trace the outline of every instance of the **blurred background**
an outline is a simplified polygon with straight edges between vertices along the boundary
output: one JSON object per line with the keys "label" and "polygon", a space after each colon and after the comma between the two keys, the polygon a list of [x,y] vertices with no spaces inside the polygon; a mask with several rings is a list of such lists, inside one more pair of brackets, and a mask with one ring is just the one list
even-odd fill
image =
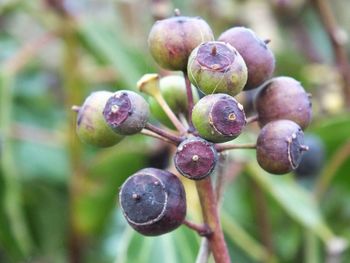
{"label": "blurred background", "polygon": [[[222,168],[226,176],[225,191],[221,204],[222,224],[233,262],[350,262],[350,250],[346,248],[350,238],[350,117],[350,73],[349,66],[350,2],[346,0],[207,0],[203,1],[131,0],[0,0],[0,262],[80,263],[163,262],[195,262],[201,239],[185,227],[163,236],[153,238],[140,236],[126,224],[117,203],[118,189],[128,176],[144,167],[155,167],[172,170],[171,157],[172,150],[162,143],[139,135],[129,137],[115,147],[104,149],[97,149],[81,143],[75,133],[76,114],[70,110],[72,105],[80,105],[92,91],[125,89],[136,90],[136,82],[144,74],[160,71],[148,52],[147,35],[154,21],[172,15],[174,8],[179,8],[183,15],[204,17],[211,26],[216,37],[231,26],[242,25],[253,28],[261,38],[271,40],[270,46],[276,57],[276,76],[282,75],[291,76],[301,81],[306,90],[313,95],[313,121],[306,133],[314,150],[298,172],[280,177],[268,174],[258,167],[253,151],[234,151],[227,156],[227,164]],[[188,201],[188,217],[200,223],[200,208],[192,182],[184,179]],[[238,99],[244,104],[249,116],[253,114],[251,93],[242,93]],[[254,141],[258,130],[253,124],[237,141]]]}

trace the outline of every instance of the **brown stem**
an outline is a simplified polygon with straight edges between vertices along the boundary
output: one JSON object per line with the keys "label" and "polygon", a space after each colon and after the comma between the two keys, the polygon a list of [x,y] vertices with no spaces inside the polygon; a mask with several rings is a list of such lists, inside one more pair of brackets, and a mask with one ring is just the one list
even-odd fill
{"label": "brown stem", "polygon": [[257,222],[258,229],[260,236],[262,242],[266,248],[271,257],[274,253],[272,238],[271,221],[270,223],[268,212],[268,207],[266,197],[260,186],[253,180],[251,181],[252,187],[253,199],[255,207],[255,211]]}
{"label": "brown stem", "polygon": [[150,123],[146,123],[145,129],[147,129],[169,140],[170,141],[174,142],[177,146],[182,140],[182,138],[180,138],[180,137],[170,133],[165,130],[159,128],[155,126]]}
{"label": "brown stem", "polygon": [[188,75],[186,70],[183,71],[183,72],[185,80],[186,85],[186,89],[188,104],[188,116],[189,132],[193,132],[195,130],[193,126],[192,119],[192,112],[194,104],[192,89],[190,79],[189,81]]}
{"label": "brown stem", "polygon": [[216,144],[215,147],[218,152],[227,151],[225,150],[240,149],[256,149],[256,143],[247,143],[245,144]]}
{"label": "brown stem", "polygon": [[335,57],[335,61],[339,71],[343,78],[344,82],[344,86],[343,88],[347,106],[350,106],[350,65],[347,56],[346,43],[345,39],[346,39],[345,33],[338,25],[335,17],[330,7],[329,1],[321,0],[312,0],[313,7],[319,16],[332,45],[333,50]]}
{"label": "brown stem", "polygon": [[183,221],[183,225],[184,225],[193,230],[197,232],[200,236],[209,237],[212,233],[211,229],[205,224],[198,224],[190,221],[186,219]]}
{"label": "brown stem", "polygon": [[254,115],[252,116],[247,118],[246,120],[247,124],[249,124],[253,122],[258,121],[259,117],[258,115]]}
{"label": "brown stem", "polygon": [[149,130],[145,129],[142,129],[140,133],[144,135],[158,139],[167,143],[173,144],[173,145],[177,146],[178,144],[163,137]]}
{"label": "brown stem", "polygon": [[202,209],[204,223],[208,225],[212,231],[212,235],[208,236],[209,245],[214,257],[216,263],[229,263],[231,262],[227,247],[222,230],[220,223],[218,212],[217,201],[216,194],[213,188],[211,179],[212,178],[208,177],[202,180],[196,181],[196,185]]}

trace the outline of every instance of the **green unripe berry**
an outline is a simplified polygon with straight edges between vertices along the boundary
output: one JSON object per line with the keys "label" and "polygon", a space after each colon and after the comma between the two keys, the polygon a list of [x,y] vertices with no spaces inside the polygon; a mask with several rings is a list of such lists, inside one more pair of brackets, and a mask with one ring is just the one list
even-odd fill
{"label": "green unripe berry", "polygon": [[148,120],[149,116],[149,108],[148,104],[142,96],[134,92],[126,90],[121,90],[113,94],[108,100],[103,111],[104,117],[107,123],[116,133],[124,135],[128,135],[135,134],[141,131],[145,126]]}
{"label": "green unripe berry", "polygon": [[193,107],[192,118],[193,124],[201,137],[213,142],[225,142],[236,138],[242,131],[246,124],[246,119],[243,106],[232,97],[226,94],[212,94],[204,97]]}
{"label": "green unripe berry", "polygon": [[243,88],[247,80],[247,68],[243,59],[236,49],[229,44],[216,41],[212,41],[203,43],[193,50],[188,61],[188,75],[192,83],[204,93],[206,94],[223,93],[233,96],[237,95]]}
{"label": "green unripe berry", "polygon": [[203,19],[196,17],[175,16],[173,17],[158,21],[153,25],[148,38],[149,49],[153,57],[160,66],[166,69],[173,70],[186,70],[188,58],[193,49],[203,42],[213,40],[214,38],[212,31],[208,24]]}
{"label": "green unripe berry", "polygon": [[[188,113],[188,103],[186,89],[185,80],[183,76],[177,75],[170,75],[164,77],[160,79],[159,85],[160,91],[163,97],[173,112],[177,115],[182,114],[187,117]],[[170,128],[174,128],[172,123],[162,108],[159,104],[154,98],[150,97],[149,99],[150,109],[153,116],[159,121]],[[193,85],[192,87],[192,91],[194,102],[198,102],[199,96],[197,90]]]}
{"label": "green unripe berry", "polygon": [[76,130],[77,134],[81,141],[94,146],[101,147],[109,147],[114,145],[121,141],[125,137],[115,133],[107,124],[103,116],[103,110],[107,101],[113,94],[112,92],[104,91],[97,91],[99,92],[94,92],[87,97],[83,105],[79,108],[78,113],[77,119]]}

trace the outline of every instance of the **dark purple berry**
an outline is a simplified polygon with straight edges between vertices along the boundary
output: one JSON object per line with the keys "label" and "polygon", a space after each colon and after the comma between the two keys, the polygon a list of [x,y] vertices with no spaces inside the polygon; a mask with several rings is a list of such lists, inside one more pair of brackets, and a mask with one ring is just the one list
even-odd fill
{"label": "dark purple berry", "polygon": [[173,17],[158,21],[153,25],[148,38],[148,42],[151,54],[158,64],[165,69],[174,70],[186,70],[188,58],[193,49],[203,42],[213,40],[214,38],[212,31],[208,24],[203,19],[196,17],[175,16]]}
{"label": "dark purple berry", "polygon": [[213,144],[205,140],[198,137],[194,137],[184,140],[178,147],[176,153],[174,157],[174,162],[177,169],[182,175],[190,179],[197,180],[202,179],[211,174],[211,173],[215,167],[217,160],[217,153],[215,149]]}
{"label": "dark purple berry", "polygon": [[312,110],[312,105],[309,96],[299,82],[292,78],[288,77],[276,77],[264,85],[258,93],[255,100],[255,106],[259,119],[259,123],[261,127],[271,121],[281,119],[287,119],[295,122],[304,130],[309,124],[311,120]]}
{"label": "dark purple berry", "polygon": [[245,90],[256,88],[260,85],[266,80],[270,78],[274,70],[275,66],[275,59],[273,54],[265,42],[258,37],[255,32],[250,29],[243,27],[234,27],[226,31],[221,34],[218,40],[227,43],[231,44],[240,53],[244,60],[246,64],[248,71],[248,79],[244,89]]}
{"label": "dark purple berry", "polygon": [[147,168],[139,171],[127,179],[122,186],[119,195],[119,201],[124,215],[129,224],[137,231],[142,234],[148,236],[154,236],[167,233],[175,229],[181,225],[186,215],[186,198],[184,188],[180,180],[173,174],[167,171],[161,170],[154,168]]}
{"label": "dark purple berry", "polygon": [[113,94],[108,100],[104,109],[103,114],[106,121],[111,128],[116,132],[123,135],[129,135],[137,133],[141,131],[145,126],[148,120],[149,114],[149,108],[148,104],[143,97],[138,94],[134,92],[125,90],[121,90]]}
{"label": "dark purple berry", "polygon": [[211,41],[209,42],[204,42],[195,49],[192,52],[188,62],[188,75],[193,85],[200,89],[204,94],[223,93],[233,96],[237,95],[243,88],[247,80],[247,68],[243,59],[236,49],[229,44],[216,41]]}
{"label": "dark purple berry", "polygon": [[197,104],[194,106],[192,114],[192,121],[200,136],[205,139],[214,142],[225,142],[236,138],[242,131],[246,124],[246,119],[243,106],[232,97],[225,94],[211,94],[213,95],[208,95],[199,100]]}
{"label": "dark purple berry", "polygon": [[278,120],[266,124],[261,130],[257,140],[257,149],[256,147],[257,160],[260,166],[269,173],[278,174],[282,174],[287,173],[297,168],[301,160],[302,154],[309,148],[304,145],[304,134],[300,127],[292,121],[288,120]]}
{"label": "dark purple berry", "polygon": [[304,137],[305,144],[309,146],[309,151],[305,152],[298,167],[296,168],[295,173],[298,177],[313,177],[319,175],[323,167],[325,159],[325,152],[324,145],[321,139],[317,135],[311,134],[305,134],[305,139]]}
{"label": "dark purple berry", "polygon": [[109,147],[114,145],[121,141],[125,137],[115,133],[107,124],[103,116],[103,110],[107,101],[113,93],[106,91],[98,91],[90,94],[86,99],[81,107],[78,107],[78,114],[77,118],[76,131],[78,136],[80,140],[88,144],[99,147]]}

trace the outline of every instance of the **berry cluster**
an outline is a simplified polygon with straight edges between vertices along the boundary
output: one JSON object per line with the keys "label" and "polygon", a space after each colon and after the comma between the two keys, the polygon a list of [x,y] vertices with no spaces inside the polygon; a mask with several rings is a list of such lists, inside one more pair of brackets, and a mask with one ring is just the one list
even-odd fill
{"label": "berry cluster", "polygon": [[[137,84],[140,91],[150,96],[148,102],[134,91],[122,90],[113,93],[102,91],[93,93],[87,98],[82,107],[78,107],[77,133],[82,141],[96,146],[105,147],[115,145],[128,135],[139,133],[155,137],[175,145],[177,149],[174,158],[174,164],[180,174],[192,180],[202,180],[212,174],[216,167],[218,157],[222,151],[240,148],[255,148],[258,164],[265,170],[274,174],[287,173],[297,168],[303,154],[308,148],[303,141],[303,131],[308,125],[311,119],[311,107],[310,98],[298,81],[288,77],[276,77],[271,79],[275,65],[274,56],[268,46],[269,40],[262,40],[250,29],[242,27],[235,27],[225,31],[215,42],[212,31],[207,23],[199,17],[185,17],[176,12],[176,16],[155,22],[150,32],[148,42],[151,54],[159,65],[165,69],[184,72],[183,76],[171,75],[160,78],[157,74],[145,74]],[[132,175],[123,185],[120,192],[120,204],[126,219],[133,228],[144,235],[158,235],[171,231],[183,223],[186,213],[186,199],[184,189],[179,178],[170,172],[148,167]],[[243,90],[250,90],[260,87],[255,100],[256,115],[247,119],[243,107],[234,97]],[[247,124],[256,120],[261,128],[256,143],[243,145],[227,143],[241,134]],[[160,128],[148,122],[150,112],[166,127]],[[205,95],[200,100],[197,88]]]}

